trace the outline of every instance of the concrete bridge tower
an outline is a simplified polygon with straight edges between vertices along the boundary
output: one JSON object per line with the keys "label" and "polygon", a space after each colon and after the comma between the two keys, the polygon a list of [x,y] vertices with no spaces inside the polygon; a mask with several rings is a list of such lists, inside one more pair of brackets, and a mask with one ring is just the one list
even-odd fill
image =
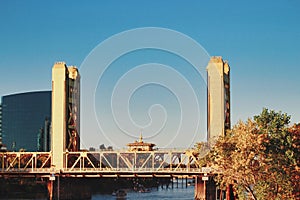
{"label": "concrete bridge tower", "polygon": [[69,151],[79,151],[80,147],[80,138],[79,140],[80,132],[80,76],[77,68],[73,66],[67,67],[64,62],[58,62],[53,65],[52,71],[52,128],[51,141],[52,161],[52,165],[54,165],[57,170],[64,168],[64,152]]}
{"label": "concrete bridge tower", "polygon": [[[207,66],[207,80],[208,84],[207,101],[207,115],[208,141],[212,146],[219,136],[225,136],[226,130],[230,129],[231,124],[230,119],[230,68],[227,62],[223,61],[222,57],[213,56],[210,60]],[[216,192],[217,188],[212,176],[210,177],[197,176],[196,180],[195,191],[195,199],[216,199]],[[234,199],[233,195],[230,196],[229,194],[233,194],[231,188],[227,192],[228,195],[226,199]]]}
{"label": "concrete bridge tower", "polygon": [[226,130],[230,129],[231,124],[230,115],[230,68],[227,61],[223,61],[222,57],[216,56],[210,58],[207,68],[208,95],[207,106],[207,110],[208,108],[207,115],[208,141],[212,143],[220,136],[224,136],[226,134]]}

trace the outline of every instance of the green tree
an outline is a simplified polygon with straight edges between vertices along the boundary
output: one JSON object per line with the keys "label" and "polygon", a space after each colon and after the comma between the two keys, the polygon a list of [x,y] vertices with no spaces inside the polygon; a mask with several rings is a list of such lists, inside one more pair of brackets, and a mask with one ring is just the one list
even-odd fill
{"label": "green tree", "polygon": [[276,199],[295,199],[295,195],[293,194],[294,186],[293,182],[292,177],[297,165],[297,155],[299,159],[299,152],[292,145],[296,142],[293,139],[293,135],[288,127],[290,122],[290,117],[285,113],[277,112],[264,108],[261,114],[253,117],[258,126],[259,132],[257,134],[264,135],[264,139],[263,144],[266,149],[262,153],[265,159],[264,160],[266,167],[267,165],[266,172],[269,176],[267,179],[263,180],[260,184],[261,186],[260,190],[265,192],[262,197]]}

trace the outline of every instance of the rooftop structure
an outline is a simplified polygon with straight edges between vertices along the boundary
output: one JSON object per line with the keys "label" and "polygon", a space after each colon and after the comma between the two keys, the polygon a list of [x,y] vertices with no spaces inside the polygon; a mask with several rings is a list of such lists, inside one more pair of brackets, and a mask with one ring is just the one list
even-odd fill
{"label": "rooftop structure", "polygon": [[153,147],[156,145],[152,143],[145,143],[143,140],[142,134],[141,133],[139,140],[140,141],[136,141],[132,143],[128,143],[127,146],[129,147],[129,151],[153,151]]}

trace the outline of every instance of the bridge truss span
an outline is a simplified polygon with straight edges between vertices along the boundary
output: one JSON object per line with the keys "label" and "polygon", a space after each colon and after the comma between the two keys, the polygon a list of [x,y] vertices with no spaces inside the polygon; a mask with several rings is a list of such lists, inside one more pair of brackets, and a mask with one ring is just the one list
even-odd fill
{"label": "bridge truss span", "polygon": [[13,175],[17,174],[21,175],[40,174],[49,174],[51,168],[51,164],[52,156],[50,152],[7,152],[3,153],[0,153],[0,164],[1,168],[0,172],[0,176],[6,175]]}
{"label": "bridge truss span", "polygon": [[59,174],[60,176],[81,177],[154,177],[191,175],[195,175],[203,173],[197,162],[197,154],[192,150],[167,150],[145,151],[136,151],[121,150],[117,151],[100,151],[90,152],[86,151],[74,152],[63,152],[64,159],[63,168],[59,169],[52,165],[52,152],[12,152],[0,153],[0,165],[1,167],[0,176],[10,176],[19,174],[28,175],[37,174],[48,176],[51,174]]}
{"label": "bridge truss span", "polygon": [[197,163],[197,161],[195,156],[184,151],[172,150],[161,150],[159,151],[111,151],[89,152],[69,152],[65,154],[67,166],[63,171],[65,173],[72,174],[76,173],[90,175],[95,175],[104,176],[108,175],[123,176],[136,176],[143,175],[154,176],[174,174],[189,174],[202,172]]}

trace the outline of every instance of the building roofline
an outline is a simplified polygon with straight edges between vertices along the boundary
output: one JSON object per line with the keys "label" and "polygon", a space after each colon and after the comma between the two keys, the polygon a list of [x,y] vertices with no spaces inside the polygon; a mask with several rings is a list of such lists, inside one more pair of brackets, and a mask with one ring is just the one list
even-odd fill
{"label": "building roofline", "polygon": [[43,90],[39,91],[34,91],[24,92],[9,94],[1,96],[3,97],[18,96],[18,95],[29,94],[44,93],[52,92],[52,90]]}

